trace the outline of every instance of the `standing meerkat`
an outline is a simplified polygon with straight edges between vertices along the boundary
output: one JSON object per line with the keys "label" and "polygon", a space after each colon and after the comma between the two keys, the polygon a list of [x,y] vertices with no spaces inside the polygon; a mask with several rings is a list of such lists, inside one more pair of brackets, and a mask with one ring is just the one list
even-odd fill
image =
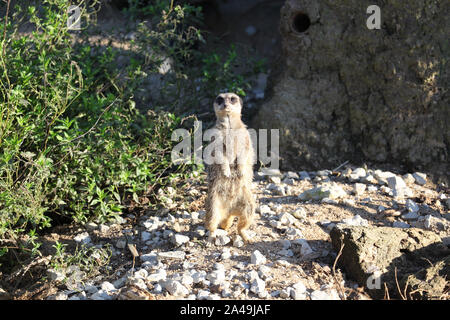
{"label": "standing meerkat", "polygon": [[215,232],[219,225],[224,231],[230,228],[235,217],[239,219],[237,227],[239,234],[246,243],[250,242],[245,230],[249,228],[253,219],[255,208],[255,203],[251,189],[252,189],[254,153],[249,133],[241,118],[241,112],[243,104],[242,99],[234,93],[223,93],[218,95],[214,102],[214,110],[217,118],[214,130],[216,146],[215,160],[208,168],[208,191],[206,203],[205,227],[209,230],[211,239],[215,238]]}

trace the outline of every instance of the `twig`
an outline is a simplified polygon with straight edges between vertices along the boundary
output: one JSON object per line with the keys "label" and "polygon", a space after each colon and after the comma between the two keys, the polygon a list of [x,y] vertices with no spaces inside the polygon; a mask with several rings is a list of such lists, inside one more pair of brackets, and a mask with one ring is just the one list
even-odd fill
{"label": "twig", "polygon": [[[394,268],[395,280],[397,288],[398,291],[400,295],[403,300],[407,300],[406,296],[401,292],[397,277],[397,267]],[[406,285],[405,287],[405,292],[406,290]]]}
{"label": "twig", "polygon": [[384,300],[390,300],[389,292],[385,281],[384,283],[385,291]]}
{"label": "twig", "polygon": [[333,277],[339,290],[339,293],[342,299],[346,300],[346,296],[344,291],[340,283],[337,279],[336,274],[336,270],[335,270],[337,262],[341,255],[344,247],[344,243],[343,241],[344,237],[342,234],[340,241],[341,239],[341,244],[340,249],[337,255],[332,268]]}
{"label": "twig", "polygon": [[118,99],[117,97],[114,101],[103,110],[99,117],[91,128],[84,133],[66,142],[63,142],[55,146],[56,147],[61,146],[59,145],[67,144],[80,139],[90,133],[96,126],[105,112],[107,112],[110,108]]}
{"label": "twig", "polygon": [[349,160],[346,161],[331,171],[336,171],[340,169],[342,167],[349,163]]}
{"label": "twig", "polygon": [[4,57],[5,51],[5,45],[4,45],[6,38],[6,31],[8,22],[8,18],[10,5],[10,0],[6,0],[7,7],[6,10],[5,20],[4,24],[3,37],[2,43],[3,43],[2,50],[2,54]]}

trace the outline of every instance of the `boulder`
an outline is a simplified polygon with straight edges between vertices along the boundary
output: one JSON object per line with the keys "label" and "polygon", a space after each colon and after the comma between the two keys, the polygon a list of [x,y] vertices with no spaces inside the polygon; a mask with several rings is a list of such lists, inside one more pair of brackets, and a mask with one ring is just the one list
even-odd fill
{"label": "boulder", "polygon": [[[385,284],[389,292],[389,296],[396,299],[401,297],[397,288],[397,280],[403,295],[403,291],[407,294],[409,299],[413,295],[420,295],[425,298],[438,295],[443,293],[442,279],[446,279],[444,272],[448,272],[450,251],[442,242],[439,236],[432,232],[414,228],[405,229],[384,227],[345,226],[339,223],[330,233],[333,246],[336,251],[340,250],[342,242],[344,246],[338,264],[344,268],[348,276],[356,281],[362,286],[366,287],[369,294],[376,299],[382,299],[385,295]],[[412,284],[417,288],[427,287],[427,293],[413,292]],[[407,285],[408,278],[411,279]],[[429,276],[430,272],[434,274]]]}
{"label": "boulder", "polygon": [[377,2],[381,12],[381,28],[371,30],[365,25],[370,15],[366,11],[373,2],[352,0],[287,0],[282,8],[279,26],[282,44],[282,53],[280,61],[269,76],[267,99],[253,119],[252,127],[269,129],[274,128],[280,129],[280,154],[283,158],[282,167],[289,171],[299,167],[313,170],[322,167],[333,167],[349,159],[360,159],[435,168],[437,164],[449,169],[448,153],[450,142],[449,120],[450,116],[449,99],[449,70],[445,62],[450,53],[448,39],[450,2],[446,1],[396,0]]}

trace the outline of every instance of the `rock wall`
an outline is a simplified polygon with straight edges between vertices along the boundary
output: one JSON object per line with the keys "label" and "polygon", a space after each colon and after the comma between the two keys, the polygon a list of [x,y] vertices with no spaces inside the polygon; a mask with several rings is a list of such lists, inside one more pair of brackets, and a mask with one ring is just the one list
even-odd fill
{"label": "rock wall", "polygon": [[[346,160],[396,164],[402,164],[415,169],[429,167],[437,163],[447,168],[450,141],[449,70],[448,62],[450,50],[448,38],[450,1],[401,0],[371,1],[351,0],[287,0],[281,10],[280,31],[282,39],[282,56],[280,64],[275,67],[269,81],[268,98],[253,119],[252,126],[256,128],[280,128],[280,154],[282,158],[282,167],[286,169],[315,168],[338,165]],[[368,5],[377,4],[381,10],[381,29],[369,30],[365,23],[371,14],[366,13]]]}

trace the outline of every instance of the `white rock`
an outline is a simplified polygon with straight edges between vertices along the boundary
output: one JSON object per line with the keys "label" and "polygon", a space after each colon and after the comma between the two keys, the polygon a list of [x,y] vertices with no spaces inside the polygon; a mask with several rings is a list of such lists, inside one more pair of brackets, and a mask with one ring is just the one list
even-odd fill
{"label": "white rock", "polygon": [[332,173],[330,170],[320,170],[316,172],[316,174],[317,176],[326,177]]}
{"label": "white rock", "polygon": [[371,184],[377,184],[378,182],[378,180],[372,175],[370,174],[365,177],[362,177],[360,180],[363,182]]}
{"label": "white rock", "polygon": [[74,237],[74,241],[79,242],[77,243],[87,244],[91,243],[91,239],[88,233],[87,232],[83,232]]}
{"label": "white rock", "polygon": [[279,259],[275,261],[276,264],[281,266],[288,267],[291,265],[287,260],[283,259]]}
{"label": "white rock", "polygon": [[429,230],[440,231],[446,231],[450,230],[450,223],[447,219],[435,217],[431,215],[427,215],[424,219],[424,227]]}
{"label": "white rock", "polygon": [[325,199],[324,197],[321,201],[322,203],[333,204],[338,204],[338,201],[333,199],[331,199],[327,197]]}
{"label": "white rock", "polygon": [[419,207],[413,200],[409,199],[407,199],[405,205],[409,213],[415,213],[419,212]]}
{"label": "white rock", "polygon": [[393,196],[393,192],[391,188],[388,187],[383,185],[383,186],[380,187],[380,191],[391,196]]}
{"label": "white rock", "polygon": [[366,170],[363,168],[360,167],[353,170],[352,174],[356,175],[359,178],[365,177],[367,174]]}
{"label": "white rock", "polygon": [[48,277],[53,281],[62,281],[65,279],[65,275],[63,271],[62,270],[58,270],[50,269],[46,271]]}
{"label": "white rock", "polygon": [[231,253],[229,248],[223,248],[222,251],[220,258],[223,260],[227,260],[231,257]]}
{"label": "white rock", "polygon": [[218,246],[224,246],[230,242],[232,240],[226,235],[217,235],[215,239],[215,245]]}
{"label": "white rock", "polygon": [[412,174],[414,178],[416,183],[420,185],[425,185],[427,181],[426,179],[427,177],[425,173],[416,172]]}
{"label": "white rock", "polygon": [[191,286],[193,283],[193,277],[190,275],[185,273],[182,277],[181,282],[184,286]]}
{"label": "white rock", "polygon": [[341,223],[352,226],[368,226],[369,224],[367,220],[358,215],[356,215],[351,218],[343,219],[341,222]]}
{"label": "white rock", "polygon": [[282,213],[279,217],[279,221],[284,225],[289,225],[293,224],[297,221],[295,217],[290,214],[286,212],[284,213]]}
{"label": "white rock", "polygon": [[251,263],[257,265],[264,264],[266,263],[266,259],[264,255],[263,256],[259,250],[255,250],[251,255]]}
{"label": "white rock", "polygon": [[174,280],[166,280],[163,285],[163,286],[171,295],[176,296],[185,296],[189,294],[189,290],[183,285],[178,281]]}
{"label": "white rock", "polygon": [[296,244],[301,246],[300,253],[303,256],[309,255],[309,254],[313,253],[313,251],[306,239],[296,239],[291,242],[291,243]]}
{"label": "white rock", "polygon": [[221,263],[216,262],[213,266],[215,270],[221,270],[225,269],[225,266]]}
{"label": "white rock", "polygon": [[408,173],[402,176],[402,177],[406,184],[413,184],[415,181],[414,176],[412,174]]}
{"label": "white rock", "polygon": [[294,179],[298,179],[300,178],[298,174],[297,173],[292,171],[289,171],[285,173],[284,177],[287,178]]}
{"label": "white rock", "polygon": [[316,291],[311,292],[310,296],[311,300],[334,300],[334,296],[333,298],[331,295],[324,291],[318,290],[314,290]]}
{"label": "white rock", "polygon": [[198,283],[202,282],[207,279],[206,278],[207,273],[206,272],[202,270],[203,271],[198,271],[194,272],[191,276],[192,276],[193,280],[194,283]]}
{"label": "white rock", "polygon": [[408,197],[412,196],[412,192],[406,185],[402,178],[401,178],[397,176],[395,176],[387,178],[388,185],[390,189],[391,188],[393,192],[393,196],[396,198],[401,198]]}
{"label": "white rock", "polygon": [[199,213],[195,211],[190,213],[191,219],[195,220],[199,219]]}
{"label": "white rock", "polygon": [[384,172],[380,170],[375,170],[374,175],[376,179],[377,179],[379,184],[388,184],[387,178],[388,179],[390,177],[395,177],[395,174],[391,172],[388,171]]}
{"label": "white rock", "polygon": [[106,292],[115,291],[117,290],[112,283],[111,283],[107,281],[106,281],[102,283],[100,287],[102,288],[100,289]]}
{"label": "white rock", "polygon": [[366,185],[362,183],[355,183],[353,186],[353,190],[356,195],[358,195],[358,196],[363,194],[366,189]]}
{"label": "white rock", "polygon": [[269,175],[268,180],[274,184],[280,184],[281,182],[281,178],[278,176],[270,176]]}
{"label": "white rock", "polygon": [[321,200],[325,198],[328,198],[332,200],[339,199],[348,195],[344,189],[334,182],[331,183],[326,183],[319,186],[305,191],[297,197],[301,200]]}
{"label": "white rock", "polygon": [[89,222],[84,225],[85,227],[88,231],[92,231],[98,228],[98,225],[96,223],[92,222]]}
{"label": "white rock", "polygon": [[236,236],[233,242],[233,246],[238,248],[243,247],[245,243],[244,243],[243,239],[239,236]]}
{"label": "white rock", "polygon": [[137,278],[139,278],[146,279],[148,276],[148,271],[145,269],[141,269],[137,271],[136,271],[133,276]]}
{"label": "white rock", "polygon": [[258,274],[262,279],[266,279],[270,276],[272,269],[270,267],[263,265],[261,265],[258,269]]}
{"label": "white rock", "polygon": [[172,244],[174,244],[176,246],[180,246],[190,241],[190,238],[187,236],[180,234],[174,234],[170,239]]}
{"label": "white rock", "polygon": [[371,192],[377,192],[378,190],[377,186],[373,185],[369,185],[367,188],[368,191]]}
{"label": "white rock", "polygon": [[306,286],[303,284],[304,283],[300,281],[298,282],[293,285],[292,286],[293,289],[299,293],[305,293],[306,291]]}
{"label": "white rock", "polygon": [[285,288],[287,289],[282,289],[279,294],[280,298],[281,298],[285,299],[290,297],[291,288]]}
{"label": "white rock", "polygon": [[208,274],[206,278],[208,280],[212,283],[210,284],[217,285],[223,283],[225,280],[225,270],[223,269],[218,269],[220,270],[215,270]]}
{"label": "white rock", "polygon": [[260,206],[259,205],[258,211],[259,211],[261,215],[266,214],[273,214],[273,212],[269,206],[264,204]]}
{"label": "white rock", "polygon": [[263,280],[258,277],[258,278],[253,280],[251,284],[250,291],[258,295],[258,297],[263,298],[267,296],[267,293],[265,289],[265,284],[264,280]]}
{"label": "white rock", "polygon": [[302,207],[300,207],[296,209],[295,210],[292,214],[294,217],[300,220],[303,220],[307,218],[307,214],[306,210]]}
{"label": "white rock", "polygon": [[108,232],[110,229],[110,227],[104,224],[100,224],[99,227],[99,229],[100,233],[104,234]]}
{"label": "white rock", "polygon": [[305,285],[302,282],[298,282],[293,285],[291,290],[290,291],[290,296],[295,300],[305,300],[306,298],[306,289]]}
{"label": "white rock", "polygon": [[302,231],[297,228],[293,227],[287,227],[286,231],[286,235],[291,237],[292,238],[296,238],[303,237]]}
{"label": "white rock", "polygon": [[200,290],[197,294],[197,299],[200,300],[208,300],[210,296],[211,293],[207,290]]}
{"label": "white rock", "polygon": [[150,282],[157,282],[166,280],[167,274],[165,269],[158,269],[156,272],[156,273],[151,274],[147,276],[146,280]]}
{"label": "white rock", "polygon": [[281,177],[282,175],[282,174],[279,169],[266,168],[262,168],[260,171],[263,175],[268,176],[277,176]]}

